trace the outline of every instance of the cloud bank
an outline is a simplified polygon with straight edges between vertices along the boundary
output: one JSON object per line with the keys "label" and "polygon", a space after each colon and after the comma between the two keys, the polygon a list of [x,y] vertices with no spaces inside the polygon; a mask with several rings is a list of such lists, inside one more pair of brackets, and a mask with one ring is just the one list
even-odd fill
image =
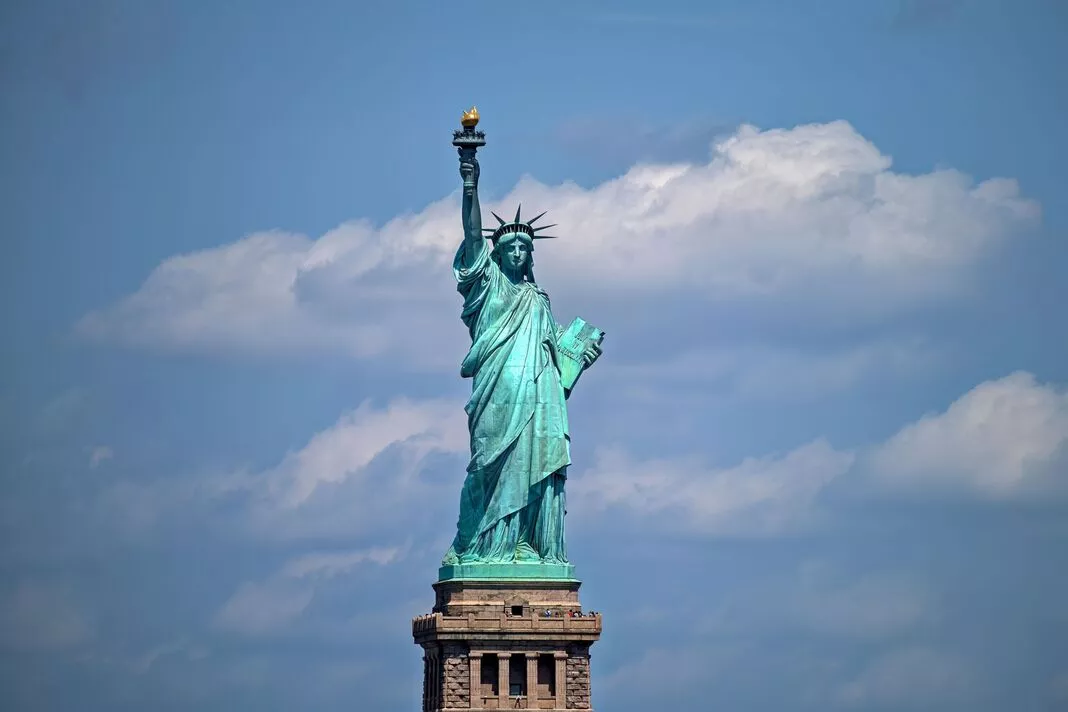
{"label": "cloud bank", "polygon": [[[842,484],[864,497],[925,500],[934,495],[968,501],[1035,501],[1068,494],[1068,391],[1020,372],[979,384],[939,412],[920,416],[883,440],[850,450],[838,449],[822,437],[783,453],[769,453],[726,465],[710,464],[702,451],[667,457],[640,457],[620,443],[595,449],[592,463],[571,468],[569,476],[570,511],[583,529],[629,523],[644,530],[699,538],[718,537],[772,538],[809,531],[834,522],[847,502],[827,500],[833,485]],[[134,499],[107,494],[104,500],[128,510],[130,500],[143,503],[125,514],[111,508],[112,516],[143,517],[143,509],[197,506],[209,515],[222,499],[225,521],[245,536],[272,541],[355,540],[388,551],[410,547],[412,536],[427,537],[422,543],[435,551],[448,545],[468,450],[466,426],[461,402],[399,399],[380,406],[366,402],[264,471],[212,475],[203,484],[184,484],[180,498],[171,487],[141,489]],[[324,557],[287,563],[285,581],[303,576],[299,571],[327,573],[348,560]],[[422,522],[414,522],[396,513],[421,511]],[[259,583],[250,582],[245,597],[260,596]],[[300,597],[284,599],[301,610]]]}
{"label": "cloud bank", "polygon": [[615,512],[636,517],[665,531],[720,535],[770,536],[786,533],[819,523],[820,496],[832,483],[848,477],[870,495],[927,497],[932,494],[999,500],[1024,500],[1064,494],[1068,489],[1068,391],[1051,384],[1039,384],[1032,374],[1021,372],[977,385],[940,412],[928,414],[902,428],[885,441],[855,451],[838,451],[824,440],[813,441],[784,454],[750,458],[731,468],[712,467],[696,456],[655,459],[635,457],[622,448],[601,449],[592,468],[573,480],[574,507],[605,515]]}
{"label": "cloud bank", "polygon": [[[916,176],[892,171],[890,159],[843,121],[763,131],[747,125],[713,146],[708,163],[639,164],[617,178],[588,189],[569,183],[550,187],[526,177],[503,199],[483,203],[484,213],[510,211],[520,201],[531,210],[550,209],[563,239],[538,246],[539,273],[550,290],[620,305],[683,291],[702,302],[751,304],[774,298],[850,319],[868,319],[922,302],[952,296],[966,287],[974,265],[1038,219],[1038,205],[1021,196],[1014,180],[995,178],[976,183],[957,171],[939,170]],[[136,292],[81,319],[76,331],[92,340],[165,350],[286,354],[330,351],[366,358],[388,353],[410,364],[444,367],[449,361],[420,347],[428,338],[459,350],[459,337],[451,330],[458,304],[441,296],[451,289],[450,261],[461,236],[454,195],[377,227],[365,221],[348,222],[316,239],[281,231],[256,233],[224,246],[169,258],[154,270]]]}

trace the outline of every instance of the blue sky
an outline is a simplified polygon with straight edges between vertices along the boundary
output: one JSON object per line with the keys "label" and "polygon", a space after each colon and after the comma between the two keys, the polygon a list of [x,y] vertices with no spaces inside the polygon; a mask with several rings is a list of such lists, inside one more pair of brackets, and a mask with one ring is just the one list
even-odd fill
{"label": "blue sky", "polygon": [[478,104],[489,143],[481,152],[483,209],[551,211],[563,239],[537,246],[538,275],[561,322],[579,314],[608,332],[604,355],[570,400],[573,443],[568,534],[586,605],[605,614],[605,635],[593,650],[594,707],[625,712],[661,704],[725,710],[1056,710],[1068,705],[1068,524],[1068,278],[1064,50],[1068,13],[1055,1],[688,2],[386,3],[8,2],[0,12],[0,226],[5,236],[0,394],[0,701],[6,710],[406,710],[418,705],[421,665],[408,622],[432,604],[430,584],[453,529],[467,446],[462,409],[470,384],[457,376],[466,338],[447,261],[460,236],[457,158],[448,140],[463,107]]}

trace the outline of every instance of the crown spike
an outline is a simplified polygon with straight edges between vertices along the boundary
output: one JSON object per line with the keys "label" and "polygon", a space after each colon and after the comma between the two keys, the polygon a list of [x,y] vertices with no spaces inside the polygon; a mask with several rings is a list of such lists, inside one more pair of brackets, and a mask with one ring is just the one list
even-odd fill
{"label": "crown spike", "polygon": [[491,215],[492,214],[494,218],[496,218],[501,226],[505,225],[506,223],[503,219],[494,212],[491,211]]}
{"label": "crown spike", "polygon": [[543,211],[543,212],[536,216],[532,219],[527,222],[528,225],[533,226],[533,224],[547,213],[547,211]]}
{"label": "crown spike", "polygon": [[514,223],[518,223],[517,224],[521,222],[521,202],[517,208],[517,211],[515,216]]}
{"label": "crown spike", "polygon": [[541,230],[543,230],[554,227],[557,225],[555,224],[548,224],[550,225],[541,226],[537,228],[534,228],[534,231],[537,232]]}
{"label": "crown spike", "polygon": [[533,234],[532,239],[558,239],[558,236],[540,235],[534,235]]}

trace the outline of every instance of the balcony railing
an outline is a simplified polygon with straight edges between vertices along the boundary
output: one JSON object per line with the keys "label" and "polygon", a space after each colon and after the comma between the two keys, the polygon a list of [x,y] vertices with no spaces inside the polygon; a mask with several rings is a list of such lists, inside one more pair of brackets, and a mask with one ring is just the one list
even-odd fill
{"label": "balcony railing", "polygon": [[484,631],[548,633],[561,632],[599,634],[602,627],[601,615],[597,613],[573,617],[566,614],[545,616],[539,612],[518,616],[503,612],[496,614],[470,612],[464,615],[448,616],[441,613],[432,613],[413,618],[413,633],[444,632]]}

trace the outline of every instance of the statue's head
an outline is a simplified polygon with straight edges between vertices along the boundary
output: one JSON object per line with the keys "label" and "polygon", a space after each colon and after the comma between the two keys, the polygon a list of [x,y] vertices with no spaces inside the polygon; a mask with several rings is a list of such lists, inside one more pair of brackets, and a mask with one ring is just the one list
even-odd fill
{"label": "statue's head", "polygon": [[554,225],[533,227],[534,223],[545,214],[544,212],[527,222],[521,221],[521,205],[513,221],[506,222],[494,213],[492,213],[499,223],[497,228],[485,228],[484,230],[491,233],[490,238],[493,243],[492,259],[507,273],[534,283],[533,268],[533,240],[538,239],[551,239],[553,236],[541,235],[535,233]]}
{"label": "statue's head", "polygon": [[533,242],[531,238],[523,233],[514,232],[503,235],[496,241],[493,249],[492,258],[507,273],[520,276],[528,281],[533,281]]}

